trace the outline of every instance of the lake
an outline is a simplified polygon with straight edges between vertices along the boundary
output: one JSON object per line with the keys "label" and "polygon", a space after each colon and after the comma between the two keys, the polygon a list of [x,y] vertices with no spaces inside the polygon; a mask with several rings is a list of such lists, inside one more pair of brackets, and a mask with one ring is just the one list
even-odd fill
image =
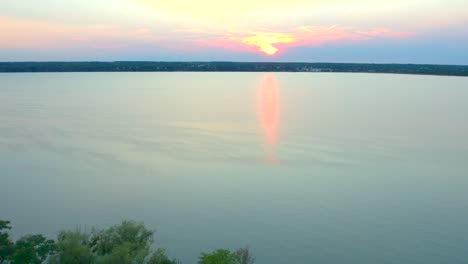
{"label": "lake", "polygon": [[63,229],[107,227],[125,219],[143,221],[150,229],[156,229],[156,245],[166,248],[169,255],[181,259],[184,264],[196,263],[200,252],[249,245],[259,264],[304,263],[468,263],[468,78],[400,75],[315,73],[176,73],[42,73],[0,74],[0,218],[12,221],[15,237],[28,233],[42,233],[52,237]]}

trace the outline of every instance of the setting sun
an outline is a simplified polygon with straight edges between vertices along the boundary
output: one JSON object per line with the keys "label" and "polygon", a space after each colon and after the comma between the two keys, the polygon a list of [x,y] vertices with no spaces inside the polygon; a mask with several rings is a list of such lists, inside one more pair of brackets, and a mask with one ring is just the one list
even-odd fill
{"label": "setting sun", "polygon": [[293,35],[281,33],[260,32],[256,32],[254,36],[248,37],[241,39],[241,43],[251,46],[257,46],[261,52],[267,55],[273,55],[275,54],[280,50],[272,44],[283,44],[292,43],[296,41]]}
{"label": "setting sun", "polygon": [[264,45],[260,47],[260,50],[263,52],[267,55],[273,55],[277,53],[278,49],[274,47],[271,45]]}

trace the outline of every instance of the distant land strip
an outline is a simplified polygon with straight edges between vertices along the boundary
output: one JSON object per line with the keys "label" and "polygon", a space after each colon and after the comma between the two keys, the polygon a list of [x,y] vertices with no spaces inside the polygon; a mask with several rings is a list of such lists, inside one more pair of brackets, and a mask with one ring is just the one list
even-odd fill
{"label": "distant land strip", "polygon": [[4,73],[25,72],[174,72],[178,71],[189,72],[329,72],[352,73],[382,73],[405,74],[434,75],[457,76],[468,76],[468,65],[442,65],[420,64],[381,64],[359,63],[310,63],[288,62],[231,62],[227,61],[197,62],[180,62],[136,61],[116,61],[114,62],[0,62],[0,72]]}

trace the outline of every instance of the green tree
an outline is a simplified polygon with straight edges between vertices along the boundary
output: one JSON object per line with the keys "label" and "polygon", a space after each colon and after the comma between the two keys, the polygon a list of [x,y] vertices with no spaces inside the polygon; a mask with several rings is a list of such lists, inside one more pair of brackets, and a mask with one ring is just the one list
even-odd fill
{"label": "green tree", "polygon": [[43,235],[27,235],[16,241],[12,258],[13,263],[19,263],[38,264],[42,263],[51,255],[55,252],[56,246],[55,241],[46,239]]}
{"label": "green tree", "polygon": [[150,248],[153,241],[154,231],[149,230],[141,223],[130,221],[124,221],[120,225],[116,225],[106,229],[99,230],[95,230],[90,234],[78,231],[64,231],[60,232],[57,238],[57,243],[53,240],[47,240],[43,235],[28,235],[21,238],[15,243],[11,240],[8,232],[11,228],[9,221],[4,221],[0,220],[0,264],[37,264],[46,262],[50,264],[146,264],[181,264],[177,259],[169,259],[163,249],[158,249],[151,254]]}
{"label": "green tree", "polygon": [[180,262],[176,259],[171,260],[165,253],[164,249],[158,248],[152,255],[148,262],[148,264],[180,264]]}
{"label": "green tree", "polygon": [[118,260],[118,263],[144,263],[144,261],[150,253],[150,247],[153,242],[154,231],[147,229],[143,224],[132,221],[124,221],[122,224],[113,226],[107,229],[101,230],[94,230],[91,239],[90,245],[93,252],[102,257],[100,262],[105,263],[115,263],[114,260]]}
{"label": "green tree", "polygon": [[10,259],[12,254],[14,251],[14,244],[11,240],[8,232],[11,228],[10,222],[8,221],[0,220],[0,264],[5,263]]}
{"label": "green tree", "polygon": [[113,248],[113,250],[107,254],[103,256],[101,256],[98,262],[100,264],[126,264],[143,263],[145,256],[132,256],[130,252],[130,247],[131,247],[128,243],[124,243],[126,244],[119,245]]}
{"label": "green tree", "polygon": [[226,249],[218,249],[210,253],[201,253],[198,263],[201,264],[236,264],[237,258],[236,254]]}
{"label": "green tree", "polygon": [[237,250],[233,253],[236,255],[236,263],[239,264],[252,264],[255,262],[255,258],[251,252],[250,251],[249,247],[242,247]]}
{"label": "green tree", "polygon": [[91,250],[89,243],[88,235],[84,233],[77,231],[63,231],[59,233],[57,241],[57,253],[49,259],[49,264],[59,264],[63,263],[72,264],[91,264],[96,263],[96,256]]}

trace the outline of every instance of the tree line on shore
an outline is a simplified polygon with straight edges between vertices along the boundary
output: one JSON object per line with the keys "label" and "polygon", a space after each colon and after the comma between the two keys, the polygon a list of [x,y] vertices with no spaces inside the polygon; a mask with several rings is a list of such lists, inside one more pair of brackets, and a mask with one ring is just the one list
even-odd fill
{"label": "tree line on shore", "polygon": [[[169,264],[182,264],[178,259],[172,259],[167,256],[164,249],[152,247],[154,240],[154,231],[146,228],[144,224],[133,221],[124,221],[120,224],[103,229],[93,228],[91,232],[87,232],[67,230],[59,233],[56,239],[48,239],[40,234],[26,235],[13,242],[10,235],[11,225],[10,221],[0,220],[0,264],[38,264],[42,263],[55,264]],[[252,264],[256,261],[248,247],[243,247],[233,251],[226,249],[218,249],[208,253],[201,253],[198,260],[198,264]]]}
{"label": "tree line on shore", "polygon": [[439,65],[417,64],[384,64],[362,63],[321,63],[287,62],[243,62],[215,61],[195,62],[191,61],[183,62],[145,61],[129,61],[99,62],[0,62],[0,72],[168,72],[179,71],[202,72],[295,72],[347,72],[380,73],[415,74],[432,75],[468,76],[468,65]]}

